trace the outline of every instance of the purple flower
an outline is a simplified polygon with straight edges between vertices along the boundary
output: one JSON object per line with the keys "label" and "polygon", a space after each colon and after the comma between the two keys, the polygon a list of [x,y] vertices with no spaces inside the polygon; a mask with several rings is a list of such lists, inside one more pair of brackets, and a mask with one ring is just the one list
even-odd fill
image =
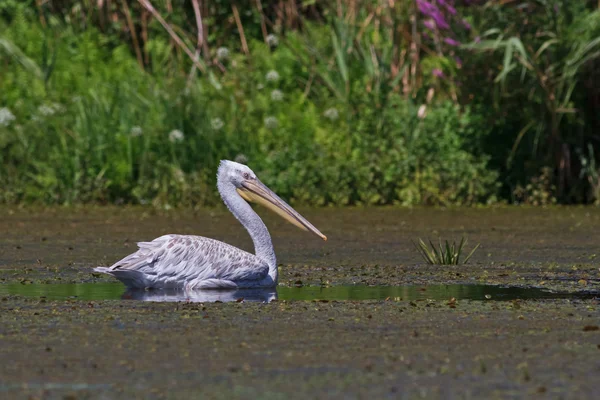
{"label": "purple flower", "polygon": [[449,25],[442,14],[439,10],[436,10],[435,12],[431,14],[431,16],[439,29],[449,29]]}
{"label": "purple flower", "polygon": [[[423,16],[423,25],[426,29],[431,31],[440,30],[450,30],[451,28],[450,23],[459,23],[467,30],[471,30],[472,28],[470,24],[464,19],[457,16],[457,11],[455,7],[456,0],[415,0],[418,10]],[[461,44],[453,39],[446,39],[445,42],[452,46],[457,46]],[[477,0],[471,0],[471,2],[479,3]],[[464,4],[464,2],[470,0],[463,0],[460,4]]]}
{"label": "purple flower", "polygon": [[432,70],[432,75],[436,76],[434,77],[443,78],[444,76],[444,74],[442,70],[437,68],[436,68]]}
{"label": "purple flower", "polygon": [[460,44],[461,43],[451,38],[447,37],[448,38],[444,38],[444,42],[448,44],[448,45],[455,46],[459,46]]}
{"label": "purple flower", "polygon": [[446,5],[446,8],[448,12],[452,15],[456,15],[457,11],[456,10],[453,6],[449,5]]}
{"label": "purple flower", "polygon": [[417,6],[420,12],[426,15],[430,15],[434,12],[437,11],[437,7],[434,5],[424,0],[417,0]]}

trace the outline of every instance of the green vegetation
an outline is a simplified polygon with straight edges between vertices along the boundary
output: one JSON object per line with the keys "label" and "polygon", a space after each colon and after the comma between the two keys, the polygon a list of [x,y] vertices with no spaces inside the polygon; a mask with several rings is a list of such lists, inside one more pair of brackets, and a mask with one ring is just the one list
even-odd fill
{"label": "green vegetation", "polygon": [[44,2],[7,0],[0,7],[0,202],[80,203],[151,203],[157,206],[216,204],[215,173],[220,158],[246,161],[271,188],[292,202],[311,205],[390,204],[483,204],[502,200],[538,204],[557,202],[594,202],[600,199],[600,169],[596,164],[599,96],[597,67],[600,56],[600,14],[593,1],[520,1],[503,5],[482,1],[398,1],[384,4],[375,0],[327,2],[211,1],[115,1],[69,0]]}
{"label": "green vegetation", "polygon": [[[413,242],[413,244],[419,253],[428,264],[451,265],[457,265],[461,264],[460,258],[467,243],[466,239],[462,237],[460,243],[452,242],[452,244],[447,240],[445,240],[443,245],[440,238],[437,248],[430,240],[429,242],[431,249],[420,237],[417,244]],[[466,264],[481,244],[477,244],[465,258],[462,264]]]}

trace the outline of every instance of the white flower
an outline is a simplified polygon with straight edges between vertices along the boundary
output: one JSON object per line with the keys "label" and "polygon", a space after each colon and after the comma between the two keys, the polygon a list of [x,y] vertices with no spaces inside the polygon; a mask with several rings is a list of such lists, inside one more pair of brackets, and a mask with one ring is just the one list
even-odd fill
{"label": "white flower", "polygon": [[229,58],[229,53],[230,55],[228,48],[224,47],[219,47],[217,50],[217,58],[222,61]]}
{"label": "white flower", "polygon": [[12,112],[8,109],[8,108],[4,107],[0,109],[0,126],[5,126],[3,127],[9,126],[11,122],[15,120],[16,118]]}
{"label": "white flower", "polygon": [[141,127],[139,126],[134,126],[133,128],[132,126],[130,133],[131,137],[138,137],[142,135],[143,133],[143,131]]}
{"label": "white flower", "polygon": [[40,115],[45,117],[54,115],[55,113],[55,111],[53,107],[46,105],[42,105],[38,107],[38,110],[37,110]]}
{"label": "white flower", "polygon": [[243,154],[238,154],[234,159],[234,161],[243,164],[247,164],[248,160],[247,156]]}
{"label": "white flower", "polygon": [[39,106],[37,111],[40,116],[45,117],[49,117],[54,115],[58,113],[62,113],[66,111],[66,108],[62,105],[58,103],[52,103],[48,105],[44,104],[40,106]]}
{"label": "white flower", "polygon": [[338,110],[334,107],[328,109],[323,113],[324,117],[325,117],[330,120],[333,121],[337,120],[339,118],[339,114]]}
{"label": "white flower", "polygon": [[179,142],[183,141],[184,137],[184,135],[182,131],[175,129],[176,130],[172,130],[169,134],[169,140],[173,143]]}
{"label": "white flower", "polygon": [[274,34],[269,34],[268,36],[267,34],[266,40],[267,44],[272,47],[276,47],[278,44],[278,37]]}
{"label": "white flower", "polygon": [[274,70],[270,70],[266,75],[266,80],[270,82],[277,82],[280,78],[280,76],[278,72]]}
{"label": "white flower", "polygon": [[173,178],[180,183],[186,182],[185,181],[185,173],[179,168],[173,168],[172,173]]}
{"label": "white flower", "polygon": [[269,116],[264,119],[264,121],[265,127],[268,129],[273,130],[277,128],[279,124],[277,118],[273,116]]}
{"label": "white flower", "polygon": [[219,118],[213,118],[211,121],[211,126],[213,130],[219,130],[223,128],[224,124],[224,122]]}
{"label": "white flower", "polygon": [[271,99],[274,101],[282,101],[284,96],[282,91],[276,89],[271,92]]}
{"label": "white flower", "polygon": [[422,104],[419,108],[417,114],[417,115],[419,119],[423,119],[426,115],[427,111],[427,106],[424,104]]}
{"label": "white flower", "polygon": [[66,107],[64,105],[57,103],[52,103],[51,106],[57,114],[58,113],[63,113],[66,111]]}

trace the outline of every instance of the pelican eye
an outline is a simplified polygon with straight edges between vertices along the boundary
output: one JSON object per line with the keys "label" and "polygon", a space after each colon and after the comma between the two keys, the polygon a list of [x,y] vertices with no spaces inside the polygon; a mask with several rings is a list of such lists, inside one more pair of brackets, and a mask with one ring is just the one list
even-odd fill
{"label": "pelican eye", "polygon": [[243,178],[245,179],[249,179],[250,176],[249,173],[245,172],[243,174]]}

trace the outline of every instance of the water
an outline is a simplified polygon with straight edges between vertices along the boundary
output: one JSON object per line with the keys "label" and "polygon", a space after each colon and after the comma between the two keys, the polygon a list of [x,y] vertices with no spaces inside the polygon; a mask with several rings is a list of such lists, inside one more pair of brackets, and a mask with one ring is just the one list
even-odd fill
{"label": "water", "polygon": [[56,300],[76,299],[83,300],[132,300],[166,302],[181,301],[201,302],[230,301],[270,301],[275,299],[288,301],[335,300],[380,300],[389,299],[410,301],[429,300],[443,301],[451,299],[464,300],[505,301],[519,299],[595,298],[599,293],[569,293],[555,292],[537,288],[529,288],[486,285],[432,285],[378,286],[355,285],[322,287],[277,287],[277,289],[249,289],[220,291],[210,290],[187,292],[175,290],[127,290],[121,283],[83,283],[79,284],[14,284],[0,285],[0,296],[18,295]]}

